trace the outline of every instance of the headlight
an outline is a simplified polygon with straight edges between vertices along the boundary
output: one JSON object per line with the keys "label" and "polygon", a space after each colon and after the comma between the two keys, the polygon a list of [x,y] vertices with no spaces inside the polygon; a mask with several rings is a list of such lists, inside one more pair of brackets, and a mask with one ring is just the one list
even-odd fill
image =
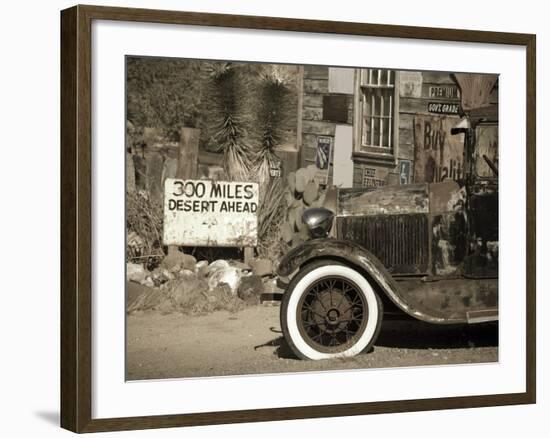
{"label": "headlight", "polygon": [[304,222],[308,228],[311,236],[314,238],[327,237],[331,229],[333,223],[334,213],[330,210],[320,207],[322,208],[309,208],[305,210],[302,217]]}

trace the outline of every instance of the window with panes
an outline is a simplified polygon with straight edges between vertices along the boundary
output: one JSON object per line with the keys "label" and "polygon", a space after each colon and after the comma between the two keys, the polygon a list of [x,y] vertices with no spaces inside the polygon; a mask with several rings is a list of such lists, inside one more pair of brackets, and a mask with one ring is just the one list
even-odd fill
{"label": "window with panes", "polygon": [[398,96],[397,91],[398,73],[392,69],[359,69],[358,79],[359,105],[360,129],[358,133],[359,139],[356,150],[360,152],[388,154],[393,154],[395,139],[394,131],[398,129],[397,114]]}

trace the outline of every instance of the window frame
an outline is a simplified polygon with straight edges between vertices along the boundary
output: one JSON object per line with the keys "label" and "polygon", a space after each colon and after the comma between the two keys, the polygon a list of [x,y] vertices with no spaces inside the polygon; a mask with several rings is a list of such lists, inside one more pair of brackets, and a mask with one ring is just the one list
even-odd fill
{"label": "window frame", "polygon": [[367,68],[356,68],[354,79],[354,118],[353,141],[354,145],[353,152],[353,161],[373,163],[378,161],[381,164],[396,164],[399,147],[399,103],[400,73],[398,70],[386,69],[394,73],[392,120],[392,148],[376,146],[365,146],[362,144],[363,132],[363,114],[361,76],[362,71],[367,70]]}

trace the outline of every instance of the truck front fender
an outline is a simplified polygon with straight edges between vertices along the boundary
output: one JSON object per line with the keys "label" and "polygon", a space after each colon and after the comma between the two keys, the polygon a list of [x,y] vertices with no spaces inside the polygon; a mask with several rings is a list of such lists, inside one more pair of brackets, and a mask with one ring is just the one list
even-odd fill
{"label": "truck front fender", "polygon": [[370,252],[362,246],[352,242],[330,238],[316,239],[307,241],[288,252],[282,259],[278,267],[278,276],[287,277],[292,275],[302,266],[314,260],[321,259],[328,259],[339,260],[362,272],[372,279],[383,293],[401,310],[414,318],[428,322],[440,324],[462,322],[462,318],[450,318],[442,314],[435,314],[428,308],[423,309],[415,299],[413,306],[408,300],[405,293],[379,260]]}

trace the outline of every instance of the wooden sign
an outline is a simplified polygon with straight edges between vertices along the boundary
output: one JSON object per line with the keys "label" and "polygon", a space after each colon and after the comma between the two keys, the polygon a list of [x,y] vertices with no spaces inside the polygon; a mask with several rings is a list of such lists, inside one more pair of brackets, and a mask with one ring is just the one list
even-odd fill
{"label": "wooden sign", "polygon": [[168,178],[165,182],[164,193],[164,220],[163,245],[230,247],[249,247],[257,245],[257,214],[259,194],[258,184],[253,182],[235,182],[204,180],[185,180]]}

